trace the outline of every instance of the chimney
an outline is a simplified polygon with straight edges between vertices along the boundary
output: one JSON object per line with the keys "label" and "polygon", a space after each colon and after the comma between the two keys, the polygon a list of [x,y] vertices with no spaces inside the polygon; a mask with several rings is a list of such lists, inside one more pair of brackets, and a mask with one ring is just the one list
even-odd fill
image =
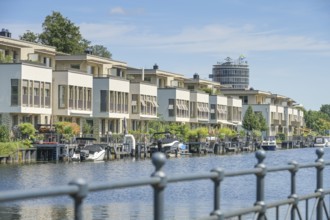
{"label": "chimney", "polygon": [[193,79],[198,80],[199,80],[199,76],[198,73],[196,73],[193,75]]}
{"label": "chimney", "polygon": [[154,70],[157,70],[159,68],[157,64],[156,63],[153,67]]}
{"label": "chimney", "polygon": [[11,38],[11,34],[8,29],[5,29],[3,27],[0,33],[0,36],[2,36],[6,37]]}
{"label": "chimney", "polygon": [[86,53],[84,54],[91,54],[92,56],[93,50],[92,52],[92,48],[86,48],[84,52]]}

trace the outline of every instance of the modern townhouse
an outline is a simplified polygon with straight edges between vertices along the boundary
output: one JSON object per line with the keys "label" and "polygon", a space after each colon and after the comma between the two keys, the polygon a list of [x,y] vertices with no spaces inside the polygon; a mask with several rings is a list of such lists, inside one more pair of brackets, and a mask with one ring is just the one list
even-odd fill
{"label": "modern townhouse", "polygon": [[84,72],[76,70],[54,70],[53,73],[53,103],[52,108],[53,118],[53,122],[62,121],[68,121],[76,123],[82,127],[86,120],[87,119],[93,116],[92,102],[93,88],[93,76]]}
{"label": "modern townhouse", "polygon": [[57,53],[55,48],[29,42],[14,39],[7,37],[0,36],[0,54],[3,60],[0,64],[0,82],[1,80],[0,95],[1,104],[0,109],[1,123],[6,125],[9,129],[23,122],[29,122],[35,125],[42,123],[50,123],[52,112],[52,90],[53,86],[52,79],[52,71],[55,66],[54,65],[55,56]]}
{"label": "modern townhouse", "polygon": [[[229,127],[236,130],[238,124],[240,124],[241,114],[242,107],[240,99],[231,97],[226,97],[221,94],[221,86],[219,82],[211,81],[203,79],[200,79],[199,75],[196,72],[193,77],[185,80],[185,88],[196,92],[204,92],[208,94],[208,101],[206,101],[206,95],[203,102],[197,102],[197,114],[200,121],[205,120],[207,115],[209,117],[207,123],[213,127]],[[192,119],[193,122],[197,120]],[[203,119],[200,118],[201,115]]]}
{"label": "modern townhouse", "polygon": [[[189,90],[184,90],[184,82],[185,78],[183,75],[166,71],[159,70],[157,65],[155,64],[152,69],[146,69],[128,68],[127,71],[128,78],[132,79],[131,80],[131,85],[133,85],[137,80],[144,84],[148,83],[149,95],[148,95],[151,99],[155,99],[155,101],[150,103],[150,105],[155,107],[156,115],[147,115],[142,117],[150,118],[150,116],[154,119],[160,117],[163,121],[183,123],[189,122],[189,104],[190,94]],[[139,99],[143,101],[143,96]],[[135,103],[133,98],[131,103]],[[133,122],[132,126],[135,127],[134,122]],[[150,94],[151,91],[154,95]],[[149,87],[153,85],[153,88]],[[141,104],[141,108],[144,103]],[[132,111],[134,108],[132,105]],[[147,126],[147,123],[144,124]]]}
{"label": "modern townhouse", "polygon": [[93,133],[94,137],[104,137],[110,133],[123,133],[125,123],[129,118],[129,102],[130,84],[129,80],[119,77],[110,76],[106,77],[94,77],[93,82]]}
{"label": "modern townhouse", "polygon": [[158,111],[159,113],[159,117],[163,118],[164,121],[170,122],[185,123],[189,124],[190,122],[190,91],[186,89],[173,87],[174,88],[159,88],[158,91],[158,101],[159,107]]}
{"label": "modern townhouse", "polygon": [[[81,80],[77,80],[75,85],[67,85],[69,92],[66,96],[72,101],[75,97],[76,105],[75,113],[81,116],[79,119],[81,127],[84,123],[88,123],[92,128],[92,132],[94,137],[98,138],[107,136],[110,132],[117,133],[123,132],[124,121],[129,120],[129,101],[130,85],[129,80],[126,79],[126,72],[125,74],[127,63],[97,56],[88,53],[80,55],[56,56],[56,71],[78,71],[84,73],[79,76]],[[61,91],[57,92],[60,98],[62,96]],[[66,118],[62,117],[57,119],[63,120]],[[89,107],[89,103],[92,103],[92,108]],[[81,82],[79,86],[77,82]]]}
{"label": "modern townhouse", "polygon": [[244,117],[246,111],[249,105],[252,107],[254,112],[261,112],[263,116],[266,120],[268,127],[268,131],[263,135],[270,136],[274,136],[279,133],[283,133],[289,138],[293,136],[301,134],[301,130],[304,125],[303,112],[302,110],[295,108],[295,102],[290,98],[269,92],[262,91],[253,89],[245,90],[222,89],[222,93],[228,96],[233,96],[239,97],[242,101],[243,107],[242,116]]}
{"label": "modern townhouse", "polygon": [[239,98],[230,96],[228,97],[227,98],[227,119],[230,124],[236,126],[236,127],[242,125],[242,102]]}
{"label": "modern townhouse", "polygon": [[130,111],[130,119],[127,126],[130,130],[147,132],[148,128],[148,123],[149,121],[158,119],[158,107],[157,86],[148,82],[137,80],[131,80],[130,85],[130,107],[129,105]]}

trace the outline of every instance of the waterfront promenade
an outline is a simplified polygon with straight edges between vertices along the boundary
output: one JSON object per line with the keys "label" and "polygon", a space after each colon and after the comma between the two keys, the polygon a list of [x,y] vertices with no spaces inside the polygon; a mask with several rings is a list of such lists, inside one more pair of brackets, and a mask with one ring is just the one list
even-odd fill
{"label": "waterfront promenade", "polygon": [[[0,173],[8,178],[0,180],[0,186],[3,192],[0,197],[1,205],[1,215],[16,209],[17,214],[7,219],[32,219],[33,215],[47,216],[48,212],[53,213],[51,219],[73,219],[74,215],[71,197],[63,196],[33,200],[25,200],[12,207],[3,201],[9,198],[8,190],[14,190],[10,196],[17,196],[18,189],[27,192],[33,190],[31,197],[37,195],[44,197],[50,191],[41,189],[48,189],[52,191],[52,195],[56,195],[56,190],[62,190],[62,194],[76,195],[78,189],[68,183],[77,178],[82,178],[87,182],[88,193],[80,210],[85,219],[198,219],[202,218],[213,219],[235,215],[240,215],[242,219],[251,219],[254,212],[258,213],[262,212],[261,207],[268,207],[267,214],[268,219],[280,219],[297,203],[304,220],[306,215],[317,215],[317,209],[313,209],[313,205],[320,198],[327,197],[330,179],[328,165],[326,161],[330,161],[330,152],[328,148],[320,150],[315,154],[315,148],[296,149],[272,152],[239,154],[228,156],[221,156],[209,155],[201,157],[164,159],[160,158],[153,158],[153,162],[158,168],[153,167],[150,160],[125,160],[97,163],[66,163],[53,164],[49,163],[24,166],[8,165]],[[156,196],[156,192],[163,183],[164,188],[163,195]],[[265,161],[256,161],[256,157],[266,156]],[[253,209],[253,213],[243,215],[248,209]],[[293,160],[297,161],[298,165],[287,163]],[[297,197],[293,196],[292,189],[296,190]],[[158,161],[165,163],[162,169]],[[153,185],[152,189],[141,185]],[[263,206],[254,206],[255,202]],[[216,187],[218,179],[221,184]],[[306,209],[306,201],[310,203]],[[265,173],[264,180],[260,179]],[[281,204],[281,208],[275,208]]]}

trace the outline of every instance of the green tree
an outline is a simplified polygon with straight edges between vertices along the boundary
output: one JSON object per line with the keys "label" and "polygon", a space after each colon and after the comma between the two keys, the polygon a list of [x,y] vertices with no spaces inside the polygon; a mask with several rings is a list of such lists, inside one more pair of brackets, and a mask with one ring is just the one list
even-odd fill
{"label": "green tree", "polygon": [[263,116],[261,112],[256,112],[255,115],[256,121],[257,119],[258,126],[258,130],[263,131],[267,131],[268,129],[267,125],[266,120]]}
{"label": "green tree", "polygon": [[330,119],[330,105],[328,104],[324,105],[322,105],[320,109],[320,112],[324,113],[329,116]]}
{"label": "green tree", "polygon": [[320,134],[324,132],[324,130],[328,130],[326,123],[330,121],[329,117],[326,113],[319,111],[314,111],[310,110],[305,112],[304,113],[304,118],[306,125],[306,127]]}
{"label": "green tree", "polygon": [[109,52],[107,48],[101,45],[95,45],[91,47],[92,51],[92,54],[95,55],[102,57],[108,58],[112,58],[112,54]]}
{"label": "green tree", "polygon": [[260,129],[259,128],[259,124],[256,117],[254,112],[251,106],[249,105],[246,111],[243,119],[242,126],[243,128],[249,131],[256,130]]}
{"label": "green tree", "polygon": [[70,54],[78,54],[83,52],[85,48],[83,48],[83,38],[81,34],[78,26],[77,26],[68,19],[63,17],[60,12],[53,11],[52,15],[48,15],[45,19],[42,25],[43,31],[39,36],[41,43],[52,46],[56,47],[58,51]]}
{"label": "green tree", "polygon": [[31,30],[27,30],[27,32],[22,35],[19,36],[19,39],[22,40],[31,42],[38,43],[39,41],[39,35],[35,33],[30,31]]}

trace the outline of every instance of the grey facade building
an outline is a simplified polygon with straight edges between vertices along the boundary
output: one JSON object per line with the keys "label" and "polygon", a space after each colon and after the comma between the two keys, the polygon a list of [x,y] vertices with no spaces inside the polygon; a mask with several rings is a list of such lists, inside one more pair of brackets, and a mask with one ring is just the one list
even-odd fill
{"label": "grey facade building", "polygon": [[233,60],[229,57],[225,58],[225,62],[219,62],[215,65],[213,65],[212,73],[209,77],[213,79],[213,81],[218,82],[223,86],[234,89],[245,89],[249,88],[249,70],[247,62],[244,56],[240,56],[237,60]]}

